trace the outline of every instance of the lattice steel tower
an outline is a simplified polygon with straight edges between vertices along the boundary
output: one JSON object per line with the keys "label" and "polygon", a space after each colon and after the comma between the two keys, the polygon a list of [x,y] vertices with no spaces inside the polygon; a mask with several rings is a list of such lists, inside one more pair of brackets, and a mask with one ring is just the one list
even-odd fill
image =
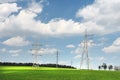
{"label": "lattice steel tower", "polygon": [[88,38],[89,34],[88,36],[87,31],[86,29],[85,32],[83,44],[83,50],[81,58],[80,68],[81,70],[84,62],[84,60],[87,65],[87,69],[90,69],[90,64],[88,52]]}
{"label": "lattice steel tower", "polygon": [[56,52],[56,69],[58,66],[58,49]]}
{"label": "lattice steel tower", "polygon": [[38,64],[38,56],[43,56],[40,54],[39,53],[41,50],[40,46],[42,46],[38,43],[36,43],[32,44],[33,48],[30,50],[33,51],[32,55],[34,59],[33,66],[38,66],[39,62]]}

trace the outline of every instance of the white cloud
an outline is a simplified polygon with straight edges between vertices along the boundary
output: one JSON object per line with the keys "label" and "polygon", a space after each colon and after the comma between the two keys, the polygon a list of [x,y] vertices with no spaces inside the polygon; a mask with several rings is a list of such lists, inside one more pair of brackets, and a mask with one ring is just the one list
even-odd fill
{"label": "white cloud", "polygon": [[[71,51],[71,53],[80,54],[83,52],[84,42],[83,40],[80,44],[79,43],[76,49]],[[88,44],[88,49],[94,46],[96,46],[96,44],[92,41],[94,40],[89,40],[87,44]]]}
{"label": "white cloud", "polygon": [[[18,12],[19,9],[21,9],[21,7],[18,7],[16,3],[8,3],[0,4],[1,11],[0,14],[1,19],[0,20],[2,20],[2,22],[0,22],[0,27],[1,25],[0,31],[0,35],[1,33],[0,37],[8,36],[12,36],[15,35],[13,36],[22,35],[26,35],[26,34],[30,36],[30,35],[34,33],[38,34],[38,30],[36,29],[41,29],[37,27],[42,25],[37,25],[40,23],[38,22],[34,19],[37,15],[37,13],[41,13],[42,9],[42,5],[39,3],[35,3],[33,0],[33,4],[32,2],[27,9],[23,9],[16,15],[10,13]],[[4,20],[1,18],[5,18]],[[3,33],[6,32],[6,34]]]}
{"label": "white cloud", "polygon": [[6,48],[2,48],[1,50],[0,48],[0,51],[6,53],[10,53],[12,57],[13,56],[16,57],[14,56],[19,56],[19,53],[22,52],[22,49],[20,49],[8,50]]}
{"label": "white cloud", "polygon": [[[83,52],[84,45],[84,41],[83,41],[79,44],[78,45],[76,49],[71,51],[71,53],[76,54],[76,57],[75,55],[74,59],[78,59],[82,57],[81,56]],[[96,46],[95,42],[94,44],[93,41],[94,40],[89,40],[88,43],[88,52],[90,47],[91,48],[94,46]],[[92,59],[91,57],[90,59]]]}
{"label": "white cloud", "polygon": [[30,42],[26,40],[24,40],[26,39],[19,36],[16,37],[13,37],[3,42],[4,45],[13,46],[25,46],[29,44]]}
{"label": "white cloud", "polygon": [[113,43],[111,46],[105,47],[102,49],[105,53],[119,53],[120,49],[120,38],[117,38]]}
{"label": "white cloud", "polygon": [[[43,50],[42,54],[53,54],[57,52],[57,49],[55,48],[43,48]],[[40,51],[40,53],[41,53],[41,52]]]}
{"label": "white cloud", "polygon": [[0,51],[5,52],[8,50],[6,48],[2,48],[1,50],[0,48]]}
{"label": "white cloud", "polygon": [[19,56],[19,53],[23,50],[19,49],[16,49],[18,50],[11,50],[7,51],[12,54],[10,55],[14,57]]}
{"label": "white cloud", "polygon": [[9,50],[9,54],[10,53],[16,54],[21,52],[23,50],[19,49],[17,50]]}
{"label": "white cloud", "polygon": [[98,41],[103,42],[101,43],[107,42],[108,38],[103,37],[98,40]]}
{"label": "white cloud", "polygon": [[81,55],[77,55],[73,58],[76,59],[82,58],[81,57]]}
{"label": "white cloud", "polygon": [[[95,0],[95,2],[91,5],[89,5],[82,9],[79,9],[77,13],[76,14],[77,17],[83,17],[83,25],[85,25],[86,25],[87,29],[88,27],[88,30],[92,32],[92,31],[96,33],[103,34],[107,34],[115,32],[120,31],[120,26],[119,28],[120,24],[119,22],[120,20],[120,9],[119,11],[120,7],[120,0],[110,0],[112,1],[108,0]],[[90,24],[88,25],[85,24],[88,23]],[[95,27],[92,27],[93,26]]]}
{"label": "white cloud", "polygon": [[76,49],[71,51],[71,53],[76,54],[81,54],[83,50],[82,47],[77,47]]}
{"label": "white cloud", "polygon": [[7,3],[12,2],[16,2],[18,0],[0,0],[0,3]]}
{"label": "white cloud", "polygon": [[99,39],[98,40],[98,44],[97,42],[96,46],[103,46],[108,40],[108,38],[103,37]]}
{"label": "white cloud", "polygon": [[3,3],[5,4],[0,4],[0,20],[4,20],[5,19],[10,15],[12,14],[10,13],[18,12],[19,9],[21,9],[21,7],[18,7],[16,3]]}
{"label": "white cloud", "polygon": [[12,54],[11,56],[15,57],[19,56],[19,54]]}
{"label": "white cloud", "polygon": [[116,39],[113,43],[114,46],[120,46],[120,37]]}
{"label": "white cloud", "polygon": [[[6,14],[7,18],[4,20],[6,21],[0,22],[1,29],[0,27],[0,35],[1,33],[0,37],[8,36],[12,36],[25,35],[31,36],[35,34],[36,36],[36,34],[40,35],[55,36],[69,36],[71,35],[83,33],[85,29],[84,25],[83,25],[78,22],[76,22],[71,19],[67,20],[63,19],[53,19],[51,20],[47,23],[43,23],[39,20],[35,20],[35,17],[39,16],[37,14],[42,12],[43,6],[41,3],[38,3],[34,2],[30,4],[28,8],[24,9],[20,9],[22,10],[16,15],[10,15],[8,18],[8,16],[10,13],[8,15],[8,11],[3,13]],[[14,7],[20,8],[17,5]],[[9,5],[13,5],[11,4],[9,3]],[[17,8],[16,13],[18,10]],[[7,7],[6,4],[5,7]],[[6,34],[3,33],[6,32]],[[10,12],[12,13],[13,11]],[[15,2],[14,4],[16,4]]]}
{"label": "white cloud", "polygon": [[[87,43],[88,47],[92,47],[96,45],[93,40],[88,40]],[[86,41],[82,41],[79,45],[79,46],[84,47],[84,42]]]}
{"label": "white cloud", "polygon": [[[114,32],[120,31],[119,24],[120,26],[119,20],[120,22],[120,10],[119,12],[120,5],[119,7],[120,1],[118,0],[113,1],[105,0],[100,0],[102,1],[96,0],[92,5],[88,5],[88,6],[84,8],[79,10],[77,13],[77,17],[82,17],[84,18],[82,22],[75,22],[75,21],[71,19],[67,20],[63,19],[51,19],[48,23],[44,23],[40,21],[42,20],[36,20],[34,19],[38,16],[38,12],[40,14],[42,11],[44,6],[43,6],[41,1],[37,3],[34,1],[30,4],[29,4],[28,8],[24,9],[22,9],[19,7],[18,7],[16,3],[6,3],[11,6],[10,10],[6,5],[4,6],[8,8],[8,11],[6,11],[0,15],[7,16],[6,21],[0,22],[1,29],[0,27],[0,37],[9,36],[13,36],[24,35],[31,36],[35,35],[44,36],[50,36],[54,37],[63,36],[69,36],[83,34],[86,28],[88,29],[88,33],[101,34],[108,34]],[[18,14],[16,15],[10,14],[14,12],[18,12]],[[21,9],[19,13],[18,10],[20,9]],[[11,15],[9,16],[8,18],[8,15]],[[6,34],[3,33],[6,32]],[[1,3],[0,6],[2,5]],[[11,9],[13,8],[13,10]],[[13,7],[12,6],[13,4]],[[3,10],[3,7],[2,8]]]}
{"label": "white cloud", "polygon": [[[57,52],[57,49],[55,48],[41,48],[40,51],[39,49],[37,53],[40,54],[53,54]],[[36,50],[32,50],[31,52],[30,50],[30,53],[35,54]]]}
{"label": "white cloud", "polygon": [[74,48],[76,47],[72,44],[68,44],[70,45],[66,45],[66,48]]}
{"label": "white cloud", "polygon": [[98,57],[93,57],[92,60],[94,61],[98,61],[103,62],[108,59],[104,56],[96,56]]}
{"label": "white cloud", "polygon": [[99,57],[99,60],[102,61],[106,60],[106,58],[104,57]]}
{"label": "white cloud", "polygon": [[43,8],[44,7],[40,4],[44,1],[41,0],[41,1],[37,3],[33,0],[31,4],[29,4],[28,10],[34,13],[41,13]]}

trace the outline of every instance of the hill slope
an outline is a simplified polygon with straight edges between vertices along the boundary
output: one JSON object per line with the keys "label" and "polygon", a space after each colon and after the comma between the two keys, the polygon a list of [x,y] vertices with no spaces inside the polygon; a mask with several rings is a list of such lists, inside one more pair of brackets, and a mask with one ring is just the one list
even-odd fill
{"label": "hill slope", "polygon": [[15,66],[1,66],[0,69],[0,80],[120,80],[120,72],[112,71],[99,71],[89,70],[91,71],[85,70],[77,70],[73,69],[57,68],[42,67],[38,68],[29,67],[21,66],[23,67]]}

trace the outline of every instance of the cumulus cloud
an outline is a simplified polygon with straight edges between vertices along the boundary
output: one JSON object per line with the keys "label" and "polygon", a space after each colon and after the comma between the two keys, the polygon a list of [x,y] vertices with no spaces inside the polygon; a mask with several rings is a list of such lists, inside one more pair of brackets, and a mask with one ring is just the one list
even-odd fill
{"label": "cumulus cloud", "polygon": [[11,56],[15,57],[19,56],[19,54],[12,54]]}
{"label": "cumulus cloud", "polygon": [[108,38],[102,37],[98,39],[98,44],[97,42],[96,46],[103,46],[108,40]]}
{"label": "cumulus cloud", "polygon": [[3,49],[0,49],[1,52],[6,52],[8,50],[5,48],[1,48]]}
{"label": "cumulus cloud", "polygon": [[104,57],[99,57],[99,60],[102,61],[106,60],[106,58]]}
{"label": "cumulus cloud", "polygon": [[[92,47],[96,45],[93,40],[88,40],[87,43],[88,47]],[[78,46],[84,47],[84,45],[85,41],[82,41]]]}
{"label": "cumulus cloud", "polygon": [[0,0],[0,3],[7,3],[12,2],[16,2],[18,0]]}
{"label": "cumulus cloud", "polygon": [[16,57],[14,56],[19,56],[19,53],[22,52],[22,49],[16,49],[10,50],[5,48],[1,48],[3,49],[0,49],[0,51],[7,54],[8,53],[10,53],[12,57],[13,56]]}
{"label": "cumulus cloud", "polygon": [[19,53],[23,50],[19,49],[16,49],[18,50],[11,50],[7,51],[12,54],[10,55],[14,57],[19,56]]}
{"label": "cumulus cloud", "polygon": [[29,4],[28,10],[34,13],[41,13],[43,8],[43,5],[40,4],[44,1],[41,0],[41,1],[37,3],[33,0],[31,4]]}
{"label": "cumulus cloud", "polygon": [[78,55],[82,53],[83,50],[82,47],[77,47],[76,49],[71,51],[71,53],[76,54]]}
{"label": "cumulus cloud", "polygon": [[[89,25],[87,25],[88,30],[93,31],[94,31],[95,33],[100,32],[99,34],[109,34],[115,32],[120,31],[120,26],[119,28],[120,24],[119,22],[120,20],[120,10],[119,12],[120,6],[120,0],[110,0],[112,1],[106,0],[95,0],[95,2],[91,5],[89,5],[82,9],[79,9],[77,13],[76,14],[77,17],[82,17],[83,19],[83,23],[84,21],[83,25],[86,25],[86,23],[89,23]],[[96,27],[96,31],[94,29],[95,26],[95,29]],[[93,26],[94,26],[94,27],[91,27]]]}
{"label": "cumulus cloud", "polygon": [[81,57],[81,55],[77,55],[73,58],[76,59],[82,58]]}
{"label": "cumulus cloud", "polygon": [[[75,34],[79,34],[84,32],[84,27],[80,26],[80,24],[79,23],[74,21],[70,19],[71,20],[57,19],[53,19],[46,24],[41,22],[42,21],[37,21],[34,19],[37,15],[34,13],[28,12],[30,11],[22,10],[17,16],[13,16],[9,17],[9,19],[2,23],[0,23],[4,25],[2,25],[3,27],[3,29],[1,29],[1,36],[16,35],[18,34],[21,35],[24,33],[24,35],[27,35],[27,33],[29,37],[31,33],[42,35],[50,36],[54,37],[52,36],[70,36]],[[6,34],[3,34],[3,32],[6,32]],[[9,28],[6,27],[9,25]],[[17,33],[18,32],[20,33]]]}
{"label": "cumulus cloud", "polygon": [[53,54],[57,52],[57,49],[55,48],[43,48],[43,50],[42,54]]}
{"label": "cumulus cloud", "polygon": [[[37,54],[53,54],[57,52],[57,49],[55,48],[42,48],[37,50]],[[35,51],[34,49],[30,51],[30,53],[35,54],[36,54],[36,49]]]}
{"label": "cumulus cloud", "polygon": [[[42,5],[41,7],[40,3],[35,3],[33,0],[33,4],[32,2],[27,9],[24,9],[20,10],[20,12],[17,11],[22,8],[20,7],[19,6],[18,8],[17,3],[8,3],[0,4],[1,11],[0,15],[1,19],[0,20],[1,20],[0,25],[1,26],[0,31],[0,35],[1,33],[0,37],[10,36],[17,35],[15,36],[20,35],[22,34],[23,35],[29,34],[27,35],[31,36],[29,35],[34,33],[38,34],[38,30],[40,31],[39,29],[41,28],[37,27],[43,25],[39,22],[37,22],[34,18],[38,15],[36,14],[41,13],[42,9]],[[19,13],[16,15],[14,15],[14,12],[18,12]],[[6,34],[3,33],[6,32]],[[4,18],[6,19],[3,19]],[[39,25],[40,24],[42,25]]]}
{"label": "cumulus cloud", "polygon": [[[76,54],[75,55],[74,59],[80,59],[84,50],[84,41],[83,41],[79,44],[78,45],[75,49],[71,51],[72,54]],[[98,45],[94,43],[93,44],[93,40],[88,40],[88,44],[87,42],[88,46],[88,52],[90,47],[91,49],[92,47]],[[91,57],[90,59],[92,59]]]}
{"label": "cumulus cloud", "polygon": [[74,48],[76,47],[72,44],[68,44],[70,45],[66,45],[66,48]]}
{"label": "cumulus cloud", "polygon": [[[71,53],[80,54],[82,53],[84,46],[84,41],[83,41],[79,44],[78,45],[75,49],[76,50],[72,50]],[[93,47],[94,46],[98,45],[94,43],[93,44],[93,40],[88,40],[87,45],[88,45],[88,49]]]}
{"label": "cumulus cloud", "polygon": [[[77,17],[83,17],[83,21],[81,22],[75,22],[75,21],[71,19],[67,20],[59,18],[55,19],[51,19],[48,23],[44,23],[40,21],[42,20],[38,20],[34,19],[38,16],[38,14],[40,15],[43,10],[44,7],[41,1],[37,3],[37,2],[34,1],[27,6],[29,7],[25,9],[21,9],[21,7],[18,7],[16,3],[10,3],[0,4],[1,7],[2,5],[1,9],[8,8],[4,10],[6,11],[2,11],[1,15],[7,17],[5,20],[5,21],[0,22],[0,27],[1,25],[0,32],[0,37],[9,36],[28,35],[26,36],[39,35],[56,37],[61,36],[69,36],[83,34],[86,28],[88,31],[88,33],[99,34],[107,34],[115,32],[120,31],[120,26],[119,28],[120,22],[119,24],[120,18],[120,10],[119,12],[120,7],[120,5],[119,7],[120,1],[118,0],[111,0],[113,1],[105,0],[95,0],[95,2],[94,3],[83,8],[78,10],[77,14],[76,12]],[[10,13],[17,12],[19,13],[16,15]],[[6,32],[6,34],[3,33]],[[20,10],[19,12],[17,11]]]}
{"label": "cumulus cloud", "polygon": [[[41,13],[43,9],[43,5],[40,3],[32,2],[34,3],[32,3],[28,6],[29,7],[25,9],[21,9],[17,15],[13,15],[13,14],[11,15],[6,12],[3,14],[10,15],[5,21],[1,22],[0,23],[1,26],[0,31],[0,35],[1,33],[0,37],[18,35],[26,35],[30,36],[34,34],[37,35],[35,34],[50,36],[69,36],[73,35],[80,34],[84,33],[84,31],[87,25],[92,24],[90,23],[86,23],[85,25],[79,22],[75,22],[75,21],[71,19],[67,20],[59,18],[51,19],[48,23],[44,23],[39,20],[35,20],[35,19],[38,15],[39,12],[39,14]],[[17,5],[14,7],[18,8],[16,12],[18,12],[19,8]],[[98,29],[97,27],[95,28],[95,27],[92,29]],[[9,5],[13,5],[11,4],[9,3]],[[5,7],[7,7],[8,8],[6,4]],[[11,13],[13,12],[15,11],[11,11]],[[6,32],[6,34],[3,33]],[[14,4],[16,4],[15,2]]]}
{"label": "cumulus cloud", "polygon": [[25,39],[25,38],[18,36],[17,37],[13,37],[3,42],[4,45],[13,46],[25,46],[29,44],[30,42],[26,40]]}
{"label": "cumulus cloud", "polygon": [[21,9],[21,7],[18,7],[16,3],[3,3],[5,4],[0,4],[0,20],[4,20],[5,19],[13,13],[15,12],[19,12],[17,11]]}
{"label": "cumulus cloud", "polygon": [[23,50],[19,49],[17,50],[9,50],[9,54],[10,53],[16,54],[21,52]]}
{"label": "cumulus cloud", "polygon": [[113,43],[111,46],[105,47],[102,49],[105,53],[119,53],[120,49],[120,38],[117,38]]}

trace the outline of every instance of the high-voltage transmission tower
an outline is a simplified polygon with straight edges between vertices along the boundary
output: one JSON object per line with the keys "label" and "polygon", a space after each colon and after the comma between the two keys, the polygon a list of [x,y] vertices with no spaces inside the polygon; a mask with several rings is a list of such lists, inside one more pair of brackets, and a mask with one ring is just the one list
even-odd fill
{"label": "high-voltage transmission tower", "polygon": [[56,69],[58,66],[58,49],[56,52]]}
{"label": "high-voltage transmission tower", "polygon": [[73,64],[73,61],[71,60],[70,65],[72,68]]}
{"label": "high-voltage transmission tower", "polygon": [[33,58],[34,58],[33,66],[38,66],[39,62],[38,64],[38,56],[42,56],[43,55],[39,54],[40,51],[44,51],[42,50],[41,50],[40,46],[42,46],[38,43],[36,43],[32,44],[33,48],[31,49]]}
{"label": "high-voltage transmission tower", "polygon": [[90,69],[90,63],[88,51],[88,36],[90,35],[87,34],[87,30],[85,30],[84,41],[82,42],[83,44],[83,50],[81,58],[80,69],[82,69],[83,63],[86,63],[87,67],[87,69]]}

